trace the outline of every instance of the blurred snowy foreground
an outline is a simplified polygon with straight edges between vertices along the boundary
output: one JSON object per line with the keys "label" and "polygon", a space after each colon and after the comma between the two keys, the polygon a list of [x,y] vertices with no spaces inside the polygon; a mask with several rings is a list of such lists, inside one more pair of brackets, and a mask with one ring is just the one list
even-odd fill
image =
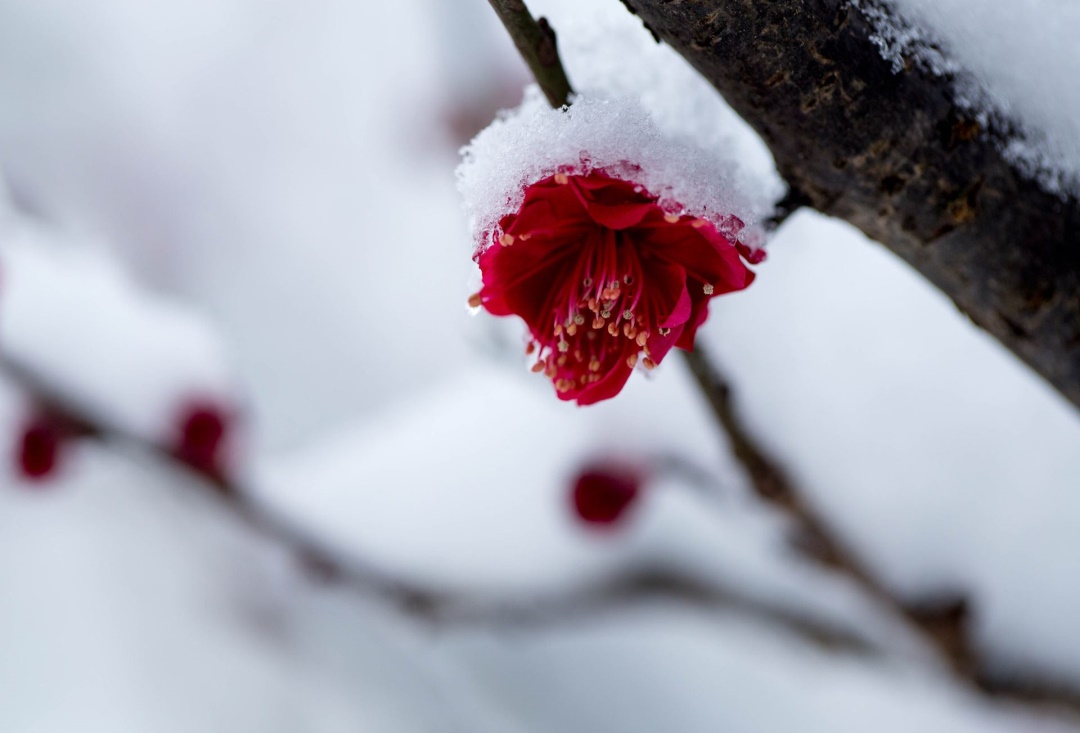
{"label": "blurred snowy foreground", "polygon": [[[490,100],[525,79],[510,45],[482,0],[377,3],[283,0],[5,0],[0,6],[0,163],[9,191],[0,209],[0,445],[8,452],[0,487],[0,729],[3,733],[365,731],[830,732],[1080,730],[1075,718],[1043,706],[1002,701],[956,682],[920,636],[870,595],[794,550],[786,517],[758,501],[680,360],[671,358],[649,376],[635,374],[619,398],[584,410],[556,401],[547,382],[524,369],[520,326],[465,312],[475,281],[467,229],[454,188],[454,122],[491,113]],[[801,212],[779,230],[752,289],[716,301],[700,336],[733,382],[739,411],[831,526],[896,596],[911,604],[964,597],[974,649],[996,674],[1080,688],[1080,420],[1074,410],[885,250],[839,222]],[[339,584],[231,514],[214,481],[225,473],[268,515],[375,577],[462,601],[445,617],[405,603],[382,583]],[[641,467],[646,483],[619,523],[595,528],[575,517],[568,493],[576,472],[595,458]],[[648,40],[616,2],[534,2],[559,30],[571,76],[599,86],[604,63],[576,54],[599,41],[574,34],[574,14],[596,7]],[[716,98],[701,103],[733,131],[723,139],[767,198],[778,187],[760,146]],[[24,475],[26,426],[44,414],[64,424],[53,470],[44,479]],[[595,590],[645,570],[709,592],[633,594],[594,604]],[[647,86],[654,66],[682,68],[668,49],[651,46],[622,77]],[[1064,107],[1080,104],[1074,84],[1055,89]],[[60,404],[95,424],[55,415]]]}

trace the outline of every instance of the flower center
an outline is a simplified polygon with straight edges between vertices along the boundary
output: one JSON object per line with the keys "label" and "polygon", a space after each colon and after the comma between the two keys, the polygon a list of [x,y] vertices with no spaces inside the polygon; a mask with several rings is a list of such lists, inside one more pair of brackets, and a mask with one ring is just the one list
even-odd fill
{"label": "flower center", "polygon": [[561,393],[583,388],[600,380],[623,360],[632,369],[637,364],[640,352],[644,351],[643,365],[650,369],[656,365],[649,357],[649,342],[654,318],[646,293],[644,271],[636,248],[621,232],[605,229],[601,238],[583,243],[581,252],[550,297],[547,310],[551,313],[550,332],[535,335],[528,351],[539,351],[534,371],[543,371]]}

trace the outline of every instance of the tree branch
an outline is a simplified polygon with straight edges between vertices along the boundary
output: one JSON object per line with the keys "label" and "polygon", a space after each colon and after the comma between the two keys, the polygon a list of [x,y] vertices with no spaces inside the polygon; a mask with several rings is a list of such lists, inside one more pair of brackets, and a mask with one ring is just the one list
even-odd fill
{"label": "tree branch", "polygon": [[[184,462],[168,448],[135,435],[124,434],[101,421],[8,357],[0,357],[0,370],[32,398],[40,411],[64,426],[67,438],[87,438],[130,445],[165,462],[174,469],[194,476],[214,503],[273,543],[286,549],[311,580],[337,585],[385,605],[419,622],[442,628],[461,627],[482,627],[494,630],[517,628],[549,628],[650,602],[666,601],[708,613],[744,615],[822,648],[866,655],[879,651],[872,642],[838,624],[765,602],[713,582],[707,582],[668,566],[630,568],[583,588],[534,594],[497,595],[446,590],[404,579],[329,545],[253,498],[259,495],[230,474],[207,473]],[[666,459],[665,466],[699,482],[702,478],[698,468]]]}
{"label": "tree branch", "polygon": [[757,442],[740,418],[732,403],[731,390],[701,345],[697,344],[693,352],[683,352],[686,362],[719,423],[730,440],[732,452],[746,470],[755,493],[765,502],[775,507],[793,520],[798,548],[851,580],[885,609],[933,646],[961,683],[983,693],[1020,702],[1052,705],[1080,714],[1080,690],[1059,680],[1041,679],[1029,674],[1000,674],[982,660],[972,645],[970,625],[971,610],[965,598],[945,598],[925,603],[906,603],[882,584],[855,551],[840,540],[824,518],[819,515],[780,467]]}
{"label": "tree branch", "polygon": [[949,81],[911,62],[897,74],[870,39],[875,30],[864,11],[845,0],[692,0],[623,0],[653,32],[679,52],[708,79],[769,144],[781,174],[817,210],[847,220],[906,260],[949,296],[964,313],[1017,354],[1075,404],[1080,406],[1080,203],[1073,195],[1063,199],[1021,174],[1003,157],[1001,132],[981,126],[956,104]]}
{"label": "tree branch", "polygon": [[559,108],[568,104],[570,96],[573,92],[558,54],[555,33],[545,18],[534,20],[523,0],[488,0],[503,23],[522,57],[527,64],[552,107]]}

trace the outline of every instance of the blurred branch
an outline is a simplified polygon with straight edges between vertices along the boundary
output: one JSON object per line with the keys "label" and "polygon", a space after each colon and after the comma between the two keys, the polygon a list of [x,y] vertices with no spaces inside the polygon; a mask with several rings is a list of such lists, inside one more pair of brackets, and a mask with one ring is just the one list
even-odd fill
{"label": "blurred branch", "polygon": [[1080,692],[1075,687],[1048,680],[1035,680],[1030,675],[1010,676],[998,673],[980,659],[972,645],[969,603],[963,598],[950,598],[923,604],[905,603],[881,583],[855,551],[841,541],[823,518],[816,512],[789,477],[754,438],[733,406],[732,391],[703,347],[697,343],[693,352],[682,352],[720,427],[728,437],[733,454],[743,466],[758,497],[788,516],[797,531],[796,544],[800,550],[852,581],[892,615],[902,621],[933,646],[960,682],[985,694],[1020,702],[1046,704],[1080,712]]}
{"label": "blurred branch", "polygon": [[838,626],[788,609],[777,607],[711,582],[706,582],[671,568],[636,568],[576,590],[510,597],[448,591],[405,580],[322,542],[253,498],[257,495],[228,474],[215,474],[188,464],[164,446],[135,435],[122,433],[55,391],[35,375],[9,359],[0,356],[0,368],[10,380],[24,389],[34,400],[39,410],[66,426],[68,437],[84,437],[126,444],[153,455],[175,469],[195,476],[214,502],[273,543],[288,550],[305,574],[314,581],[338,585],[379,601],[417,621],[440,627],[480,626],[492,629],[559,626],[574,620],[625,609],[632,604],[665,601],[707,612],[742,614],[821,647],[865,654],[874,650],[872,643]]}
{"label": "blurred branch", "polygon": [[559,108],[568,104],[570,96],[573,92],[558,54],[555,33],[545,18],[534,20],[523,0],[488,0],[502,22],[552,107]]}

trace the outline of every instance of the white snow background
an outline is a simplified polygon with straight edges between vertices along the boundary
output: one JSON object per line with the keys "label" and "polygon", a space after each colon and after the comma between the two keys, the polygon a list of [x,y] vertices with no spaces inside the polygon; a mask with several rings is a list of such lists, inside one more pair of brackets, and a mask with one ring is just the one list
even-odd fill
{"label": "white snow background", "polygon": [[[924,651],[847,584],[795,558],[782,542],[784,522],[754,501],[677,358],[632,381],[616,400],[585,410],[557,402],[548,383],[522,368],[517,325],[467,315],[472,249],[454,184],[455,144],[445,122],[479,99],[524,77],[512,48],[483,0],[367,2],[339,0],[0,0],[0,164],[14,203],[0,207],[0,353],[28,365],[119,429],[157,440],[175,403],[204,392],[245,406],[248,471],[262,501],[337,547],[410,581],[486,596],[533,597],[581,588],[641,563],[665,566],[881,640],[890,661],[830,654],[746,616],[656,603],[530,629],[428,628],[364,596],[310,583],[274,544],[237,527],[183,473],[126,446],[88,441],[74,446],[51,484],[26,484],[4,462],[0,490],[0,731],[6,733],[364,731],[642,731],[994,731],[1071,729],[1067,724],[960,692],[926,661]],[[914,599],[960,590],[972,600],[977,645],[995,662],[1080,684],[1080,420],[1073,409],[889,253],[840,222],[800,213],[774,239],[752,289],[714,302],[700,336],[730,374],[746,419],[840,532],[899,594]],[[591,87],[614,68],[641,85],[679,63],[612,0],[534,0],[558,30],[569,73]],[[623,528],[600,535],[577,526],[567,509],[567,480],[584,459],[605,455],[681,455],[713,478],[710,495],[678,476],[655,481]],[[980,18],[980,43],[1008,50],[1018,67],[1073,63],[1062,46],[1012,43],[1007,12],[982,12],[979,0],[950,0]],[[647,41],[631,62],[603,62],[602,38],[574,34],[575,18],[595,8]],[[764,191],[775,184],[760,145],[724,111],[708,134],[734,137]],[[7,380],[0,382],[0,450],[12,450],[28,398]],[[1068,17],[1068,4],[1042,0],[1024,22],[1049,29]],[[1063,111],[1080,106],[1080,93],[1064,74],[1053,91]],[[695,125],[699,97],[679,95],[679,119]]]}

